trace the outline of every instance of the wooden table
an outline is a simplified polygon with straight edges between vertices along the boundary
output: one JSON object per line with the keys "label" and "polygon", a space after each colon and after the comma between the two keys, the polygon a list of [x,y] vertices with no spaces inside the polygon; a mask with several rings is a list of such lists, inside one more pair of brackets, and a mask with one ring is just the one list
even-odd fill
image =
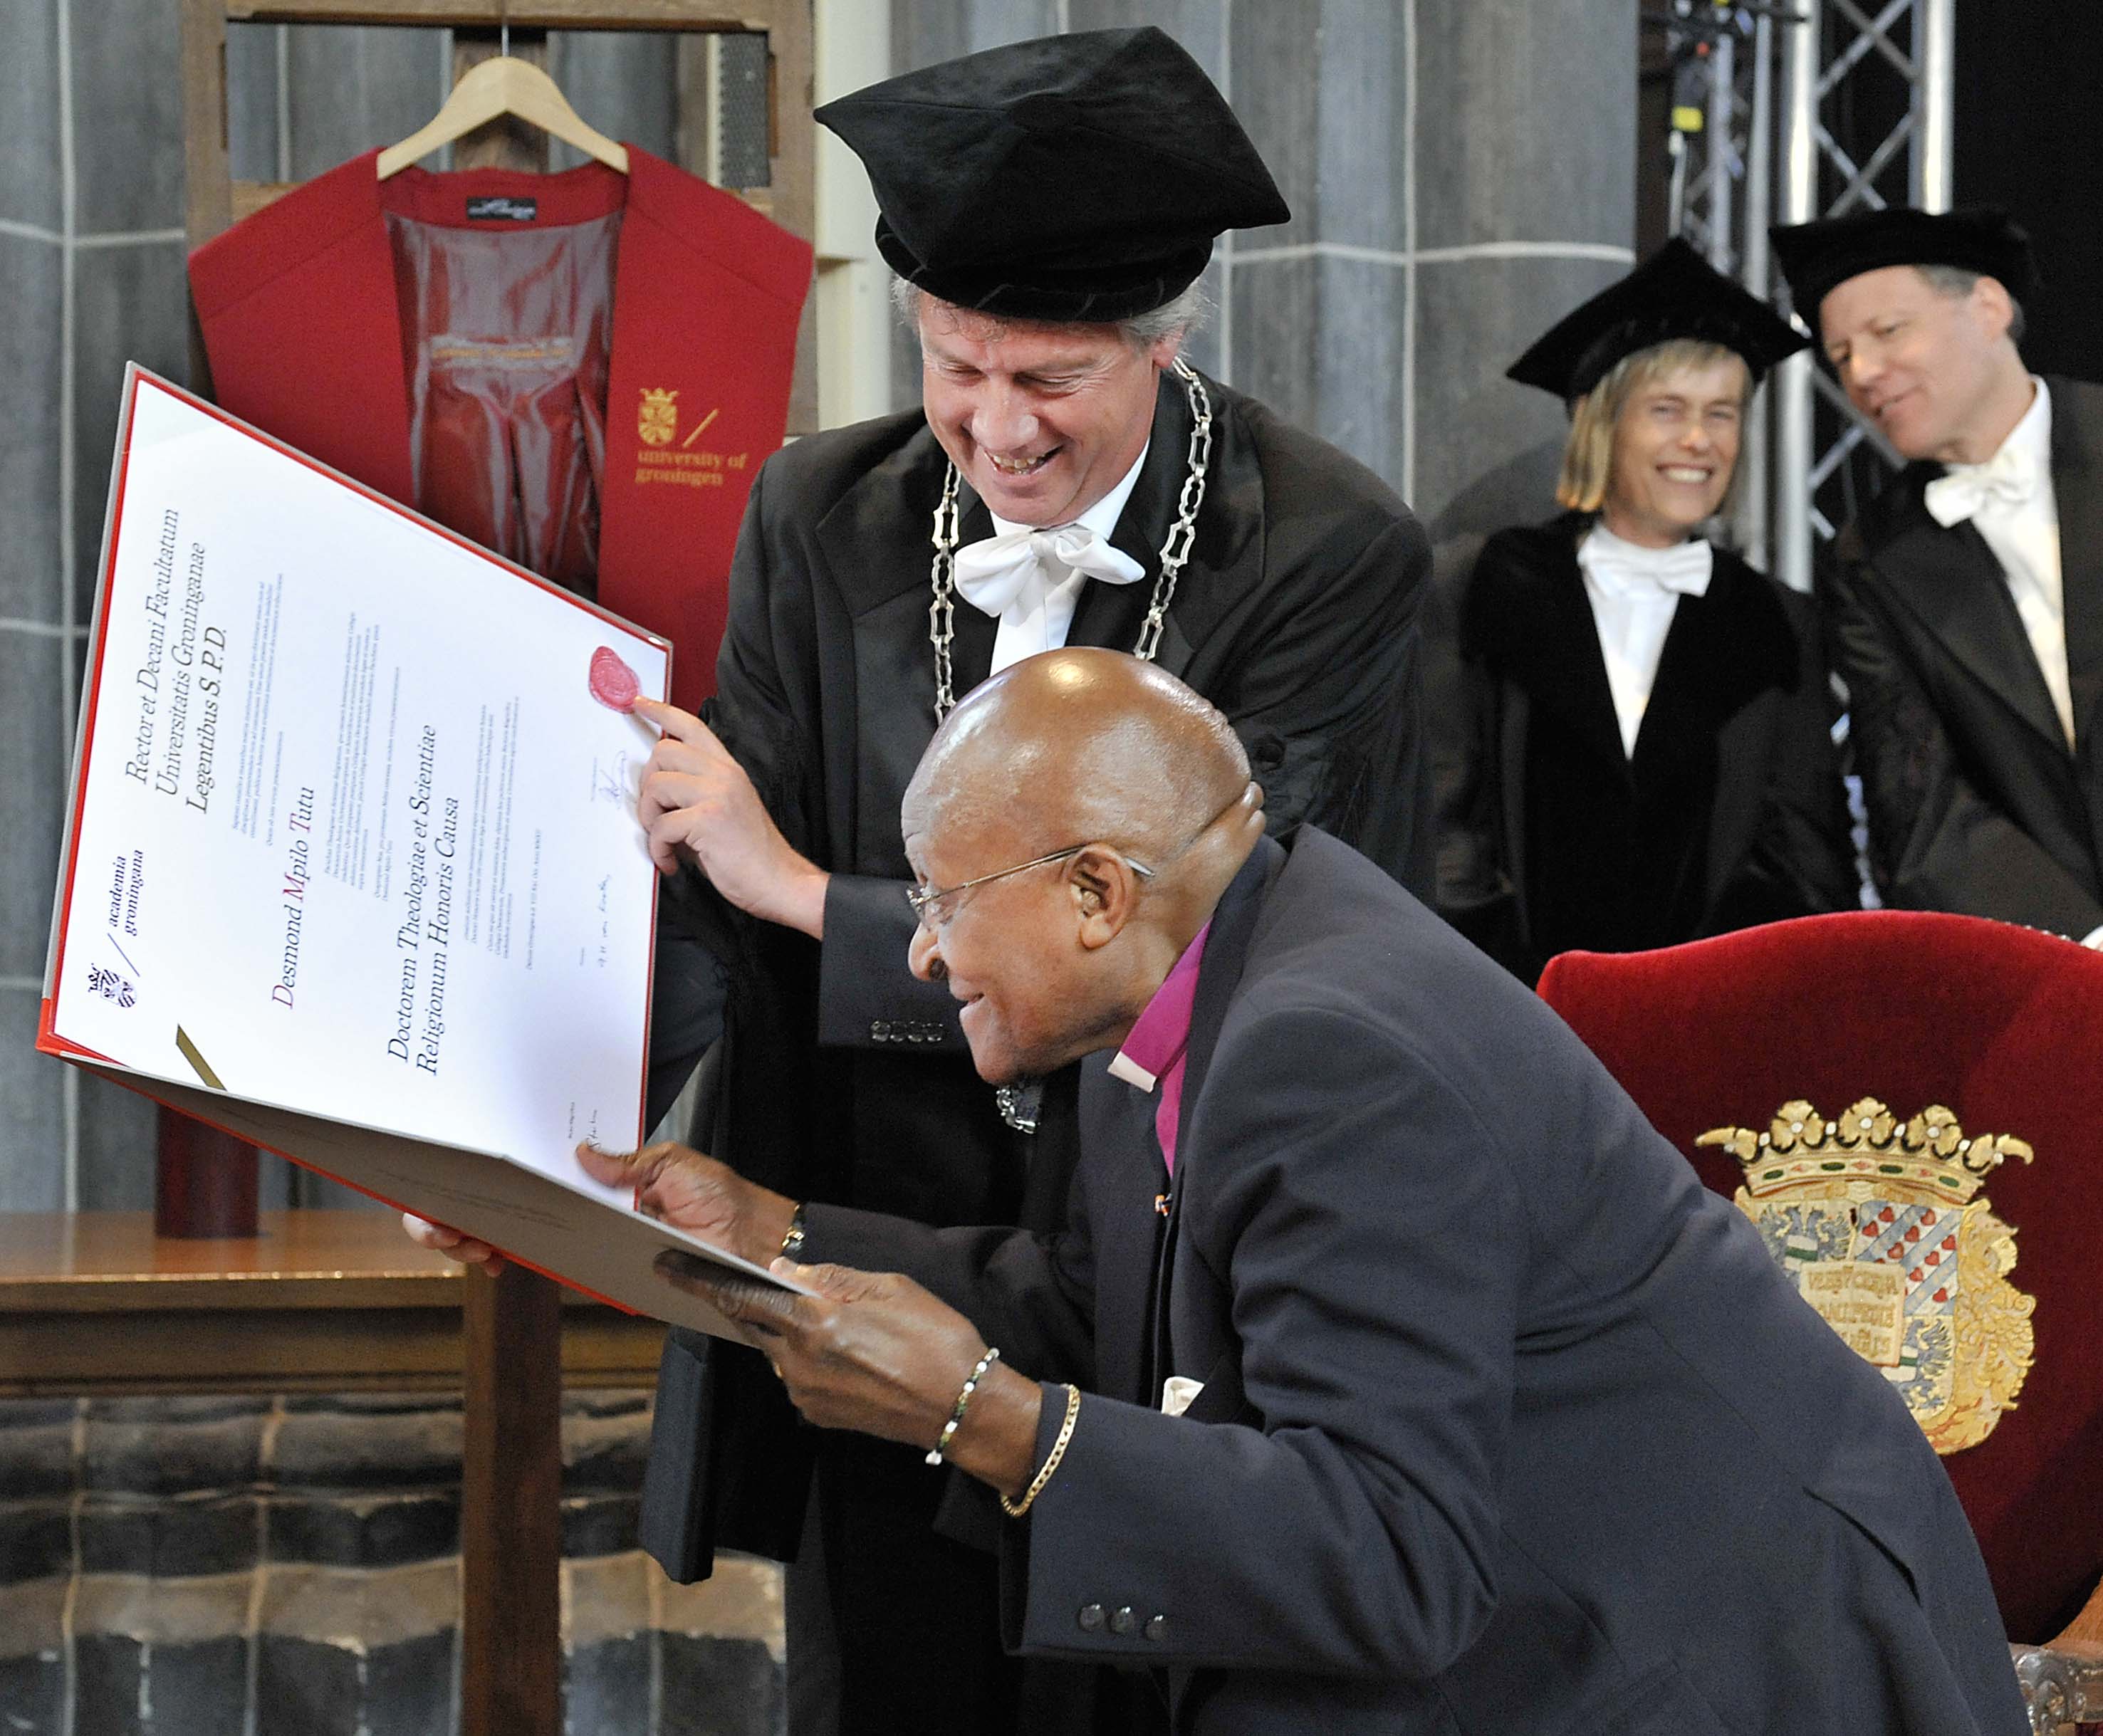
{"label": "wooden table", "polygon": [[[0,1214],[0,1397],[211,1392],[461,1391],[465,1380],[461,1315],[469,1277],[456,1263],[411,1245],[392,1214],[345,1210],[264,1212],[256,1239],[157,1241],[151,1213]],[[559,1297],[562,1383],[574,1387],[651,1386],[665,1327],[515,1272]]]}
{"label": "wooden table", "polygon": [[409,1242],[393,1214],[307,1210],[265,1213],[252,1240],[157,1240],[151,1213],[0,1214],[0,1396],[317,1391],[463,1391],[465,1400],[461,1516],[463,1731],[527,1735],[559,1729],[560,1398],[562,1387],[651,1386],[665,1328],[660,1322],[623,1314],[521,1269],[472,1273]]}

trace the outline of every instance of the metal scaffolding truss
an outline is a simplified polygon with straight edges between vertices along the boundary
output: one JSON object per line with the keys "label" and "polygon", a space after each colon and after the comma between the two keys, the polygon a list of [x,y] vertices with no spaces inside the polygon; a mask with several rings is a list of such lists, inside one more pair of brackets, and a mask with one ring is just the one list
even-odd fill
{"label": "metal scaffolding truss", "polygon": [[[1652,18],[1668,29],[1674,69],[1671,224],[1715,265],[1764,297],[1787,291],[1776,282],[1766,234],[1770,220],[1794,224],[1900,202],[1940,211],[1950,204],[1954,0],[1674,0]],[[1810,588],[1814,536],[1830,539],[1838,528],[1819,497],[1846,495],[1851,460],[1886,468],[1899,461],[1883,437],[1856,416],[1834,382],[1806,354],[1778,368],[1768,402],[1772,428],[1758,419],[1746,431],[1735,532],[1750,557],[1799,590]]]}
{"label": "metal scaffolding truss", "polygon": [[[1818,150],[1845,179],[1841,191],[1826,206],[1825,215],[1838,215],[1861,204],[1879,209],[1887,202],[1876,190],[1876,181],[1901,149],[1938,127],[1945,140],[1940,147],[1942,173],[1947,175],[1947,114],[1932,115],[1933,91],[1925,52],[1910,55],[1900,49],[1892,33],[1901,19],[1919,20],[1927,11],[1918,0],[1891,0],[1873,17],[1851,0],[1830,0],[1833,15],[1853,29],[1853,39],[1816,74],[1811,128]],[[1821,119],[1822,104],[1872,52],[1880,55],[1922,99],[1909,106],[1858,166]],[[1923,193],[1923,183],[1935,169],[1936,147],[1914,152],[1911,162],[1911,193],[1916,202]],[[1917,41],[1924,36],[1917,23],[1912,33]]]}
{"label": "metal scaffolding truss", "polygon": [[1772,23],[1768,7],[1718,6],[1708,0],[1675,0],[1667,51],[1674,64],[1671,134],[1667,145],[1674,164],[1669,193],[1669,224],[1725,274],[1738,275],[1752,237],[1738,233],[1750,178],[1764,184],[1772,175],[1772,57],[1766,35]]}

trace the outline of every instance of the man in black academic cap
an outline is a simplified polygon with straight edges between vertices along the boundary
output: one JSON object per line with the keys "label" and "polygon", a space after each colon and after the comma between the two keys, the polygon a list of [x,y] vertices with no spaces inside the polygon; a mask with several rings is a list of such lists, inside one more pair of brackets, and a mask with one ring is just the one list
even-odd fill
{"label": "man in black academic cap", "polygon": [[1910,464],[1843,532],[1822,584],[1830,655],[1848,690],[1853,748],[1868,810],[1871,868],[1888,904],[2018,921],[2093,944],[2103,942],[2103,761],[2092,740],[2103,690],[2103,387],[2030,374],[2016,349],[2034,270],[2027,238],[1999,211],[1981,209],[1936,215],[1898,208],[1776,230],[1773,241],[1799,310],[1817,324],[1826,356],[1853,403]]}
{"label": "man in black academic cap", "polygon": [[[947,989],[913,979],[900,798],[941,715],[994,669],[1065,642],[1137,650],[1217,703],[1244,740],[1277,824],[1319,823],[1403,877],[1429,841],[1418,825],[1414,611],[1429,551],[1416,520],[1376,477],[1180,360],[1216,235],[1287,220],[1287,207],[1218,91],[1169,38],[1145,28],[1026,42],[887,81],[818,111],[864,159],[883,213],[877,233],[923,349],[924,409],[803,439],[769,460],[755,482],[731,580],[730,614],[708,726],[662,707],[638,707],[665,730],[641,803],[668,883],[654,1050],[660,1081],[676,1084],[711,1031],[718,968],[729,976],[718,1085],[696,1141],[780,1192],[946,1224],[1059,1221],[1074,1155],[1072,1070],[998,1096],[975,1075]],[[644,1543],[677,1579],[705,1575],[718,1545],[792,1556],[789,1648],[798,1733],[819,1726],[801,1696],[827,1615],[838,1638],[842,1730],[989,1731],[1014,1727],[1016,1677],[997,1641],[994,1556],[933,1530],[945,1475],[910,1450],[800,1428],[770,1370],[752,1353],[675,1334],[663,1363],[644,1518]],[[807,1569],[820,1552],[830,1583],[821,1602]]]}
{"label": "man in black academic cap", "polygon": [[1554,520],[1500,531],[1468,568],[1441,582],[1426,612],[1428,726],[1434,749],[1439,834],[1438,908],[1456,927],[1531,984],[1556,952],[1655,948],[1859,902],[1812,606],[1702,535],[1731,492],[1751,395],[1770,366],[1805,346],[1793,326],[1675,238],[1629,274],[1562,318],[1511,367],[1510,378],[1554,393],[1572,412]]}

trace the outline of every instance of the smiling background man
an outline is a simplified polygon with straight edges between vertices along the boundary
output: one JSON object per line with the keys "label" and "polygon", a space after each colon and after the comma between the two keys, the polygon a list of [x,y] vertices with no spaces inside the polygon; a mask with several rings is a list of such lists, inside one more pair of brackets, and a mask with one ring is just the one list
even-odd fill
{"label": "smiling background man", "polygon": [[1829,653],[1849,693],[1853,746],[1869,812],[1871,868],[1887,904],[1999,917],[2103,943],[2103,762],[2090,739],[2103,690],[2103,388],[2029,374],[2016,349],[2034,271],[2027,238],[1999,212],[1889,210],[1775,231],[1774,242],[1802,312],[1819,326],[1825,354],[1852,402],[1910,464],[1842,535],[1824,586]]}
{"label": "smiling background man", "polygon": [[[727,978],[719,1084],[694,1141],[785,1195],[895,1212],[929,1223],[1056,1223],[1063,1214],[1075,1141],[1071,1070],[998,1094],[974,1074],[949,993],[905,969],[914,923],[898,804],[940,717],[993,671],[1066,642],[1139,651],[1216,702],[1240,735],[1281,826],[1311,819],[1421,886],[1415,613],[1429,551],[1417,522],[1376,477],[1180,361],[1201,300],[1191,291],[1222,230],[1283,222],[1288,210],[1221,96],[1169,38],[1146,28],[1026,42],[889,80],[819,111],[867,165],[883,214],[876,235],[923,349],[924,410],[803,439],[768,460],[754,485],[731,581],[730,619],[708,725],[662,707],[642,708],[665,731],[641,803],[667,886],[653,1046],[660,1102],[713,1032]],[[749,1353],[675,1335],[663,1364],[645,1509],[645,1543],[676,1578],[704,1575],[718,1543],[787,1557],[793,1730],[997,1730],[1048,1727],[1092,1692],[1039,1706],[998,1645],[993,1557],[931,1529],[943,1479],[908,1449],[799,1427],[767,1367]],[[828,1708],[823,1661],[837,1645],[839,1707]]]}

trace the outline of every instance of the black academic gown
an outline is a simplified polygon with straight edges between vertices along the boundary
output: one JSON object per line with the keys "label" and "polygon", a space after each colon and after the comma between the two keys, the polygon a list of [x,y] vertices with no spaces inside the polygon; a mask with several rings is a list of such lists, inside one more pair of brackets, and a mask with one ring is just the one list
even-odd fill
{"label": "black academic gown", "polygon": [[[1028,1657],[1110,1661],[1156,1680],[1178,1736],[2016,1736],[2025,1718],[1984,1565],[1943,1468],[1892,1387],[1805,1305],[1744,1214],[1709,1191],[1563,1023],[1366,863],[1313,828],[1287,850],[1264,841],[1219,904],[1199,970],[1172,1183],[1154,1132],[1154,1099],[1084,1063],[1083,1160],[1063,1235],[922,1228],[824,1207],[810,1214],[812,1257],[912,1276],[967,1313],[1016,1370],[1087,1390],[1067,1452],[1025,1521],[1003,1521],[985,1490],[957,1473],[958,1495],[999,1528],[1006,1634]],[[1201,1383],[1181,1418],[1161,1413],[1168,1374]],[[1046,1387],[1038,1463],[1065,1415],[1064,1392]]]}
{"label": "black academic gown", "polygon": [[1821,584],[1830,654],[1848,690],[1852,747],[1869,817],[1870,868],[1887,904],[1998,917],[2082,939],[2103,921],[2103,386],[2056,378],[2047,380],[2052,398],[2052,471],[2060,521],[2066,641],[2077,740],[2071,752],[1998,560],[1973,523],[1941,527],[1926,510],[1923,491],[1941,466],[1913,464],[1843,531]]}
{"label": "black academic gown", "polygon": [[1808,603],[1718,548],[1706,593],[1678,599],[1632,757],[1625,749],[1576,549],[1590,521],[1574,513],[1490,538],[1472,566],[1445,583],[1427,617],[1435,707],[1431,713],[1438,821],[1438,906],[1449,921],[1528,983],[1561,950],[1628,951],[1668,945],[1780,918],[1852,906],[1857,901],[1843,790],[1830,737],[1825,690]]}
{"label": "black academic gown", "polygon": [[[971,1066],[947,991],[911,979],[899,802],[935,726],[928,614],[931,527],[945,460],[917,411],[802,440],[770,459],[755,484],[731,580],[730,617],[710,719],[792,845],[833,873],[823,947],[782,929],[736,920],[691,877],[665,899],[653,1052],[660,1099],[710,1033],[717,959],[730,965],[720,1083],[696,1141],[761,1183],[798,1198],[852,1204],[939,1224],[1059,1221],[1075,1148],[1072,1072],[1049,1081],[1035,1136],[1011,1133]],[[1417,522],[1376,477],[1247,398],[1210,381],[1215,445],[1193,553],[1169,609],[1158,661],[1224,709],[1247,744],[1274,829],[1313,819],[1350,839],[1394,875],[1428,878],[1429,828],[1421,824],[1415,614],[1429,552]],[[704,1575],[718,1545],[793,1556],[814,1452],[851,1699],[863,1716],[888,1693],[949,1712],[952,1728],[997,1716],[1001,1683],[990,1558],[956,1552],[929,1533],[941,1479],[907,1450],[801,1428],[757,1355],[675,1334],[663,1361],[643,1519],[644,1544],[676,1579]],[[1191,421],[1183,384],[1163,377],[1149,455],[1111,539],[1150,575],[1133,586],[1085,588],[1068,642],[1128,649],[1136,642],[1184,477]],[[961,695],[989,671],[997,623],[959,600],[954,615],[955,687]],[[992,534],[987,511],[967,493],[961,542]]]}

